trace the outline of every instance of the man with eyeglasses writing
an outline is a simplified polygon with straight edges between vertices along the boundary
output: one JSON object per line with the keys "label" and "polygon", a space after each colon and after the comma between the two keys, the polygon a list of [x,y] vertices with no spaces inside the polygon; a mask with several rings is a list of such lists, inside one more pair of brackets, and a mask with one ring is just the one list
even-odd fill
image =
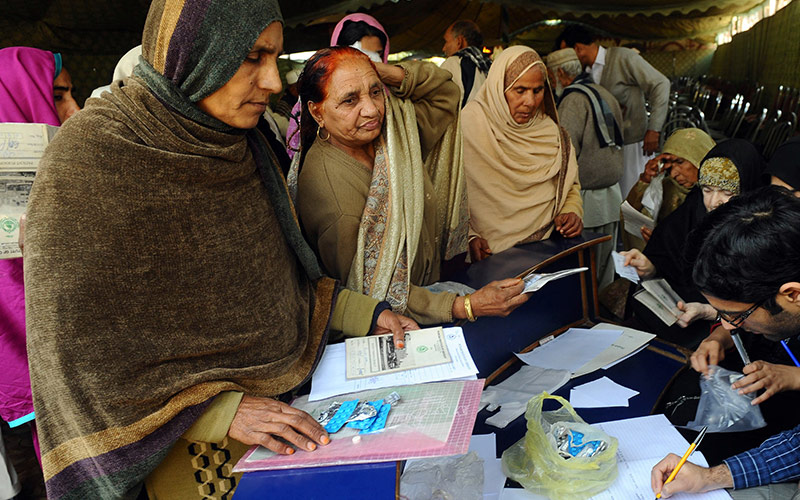
{"label": "man with eyeglasses writing", "polygon": [[[776,342],[800,335],[800,200],[783,188],[768,187],[739,196],[710,213],[690,243],[698,249],[693,272],[694,282],[719,314],[722,328],[718,328],[702,343],[691,359],[693,368],[702,372],[723,359],[726,350],[733,347],[730,331],[740,329]],[[652,490],[666,498],[679,492],[700,492],[723,488],[733,488],[730,492],[733,498],[782,498],[800,500],[797,482],[800,477],[800,423],[800,413],[797,408],[785,407],[784,411],[795,419],[796,427],[771,437],[760,446],[726,459],[718,466],[706,468],[686,463],[671,483],[663,484],[681,458],[671,454],[653,467],[651,477]],[[752,402],[758,404],[778,392],[800,389],[800,368],[756,361],[744,367],[745,377],[732,386],[746,393],[764,389],[764,393]],[[749,489],[745,496],[738,490]]]}

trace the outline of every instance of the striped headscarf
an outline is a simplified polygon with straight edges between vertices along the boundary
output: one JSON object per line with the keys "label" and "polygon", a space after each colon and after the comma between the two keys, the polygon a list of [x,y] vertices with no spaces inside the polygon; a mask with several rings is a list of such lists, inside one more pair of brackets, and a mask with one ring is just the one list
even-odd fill
{"label": "striped headscarf", "polygon": [[222,87],[232,78],[264,29],[275,21],[284,23],[277,0],[153,0],[144,29],[142,43],[142,60],[135,70],[134,75],[141,77],[158,98],[185,116],[213,128],[225,130],[231,127],[200,110],[195,104]]}

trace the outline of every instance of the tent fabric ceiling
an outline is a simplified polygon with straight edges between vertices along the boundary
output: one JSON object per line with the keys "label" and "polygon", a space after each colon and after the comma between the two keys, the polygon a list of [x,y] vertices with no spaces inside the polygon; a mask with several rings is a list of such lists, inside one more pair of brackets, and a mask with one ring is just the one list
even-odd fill
{"label": "tent fabric ceiling", "polygon": [[[480,24],[488,43],[499,43],[505,34],[524,37],[525,32],[536,30],[543,21],[554,17],[591,25],[611,37],[639,40],[663,40],[693,38],[709,41],[730,22],[731,17],[750,9],[764,0],[618,0],[605,2],[601,0],[499,0],[492,2],[469,0],[311,0],[296,1],[280,0],[286,22],[285,45],[288,51],[316,49],[327,44],[333,24],[346,13],[358,11],[371,13],[386,26],[391,37],[393,50],[425,50],[435,54],[442,46],[441,36],[449,24],[458,19],[472,19]],[[123,2],[58,0],[5,0],[4,16],[0,19],[0,46],[30,45],[62,51],[101,54],[121,54],[138,43],[149,4],[149,0],[127,0]]]}

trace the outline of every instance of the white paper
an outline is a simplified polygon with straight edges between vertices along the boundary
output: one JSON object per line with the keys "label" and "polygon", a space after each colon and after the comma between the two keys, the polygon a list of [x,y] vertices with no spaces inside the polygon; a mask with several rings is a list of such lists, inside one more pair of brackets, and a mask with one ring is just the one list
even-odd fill
{"label": "white paper", "polygon": [[614,363],[625,359],[644,346],[655,337],[655,335],[631,328],[605,323],[601,323],[594,326],[591,330],[619,330],[623,333],[606,349],[584,365],[574,373],[573,378],[589,373],[601,368],[610,368]]}
{"label": "white paper", "polygon": [[309,401],[316,401],[342,394],[380,388],[415,384],[463,378],[475,379],[478,370],[470,354],[460,327],[444,328],[445,339],[452,359],[450,363],[443,364],[372,377],[347,380],[345,373],[345,343],[328,345],[312,377],[312,383]]}
{"label": "white paper", "polygon": [[627,407],[629,403],[630,398],[639,394],[639,392],[618,384],[607,377],[603,377],[594,381],[577,386],[571,389],[569,400],[573,407],[578,408],[621,407]]}
{"label": "white paper", "polygon": [[484,461],[484,485],[483,496],[484,500],[498,500],[505,484],[506,478],[502,471],[501,460],[496,457],[496,435],[493,433],[485,435],[472,435],[468,451],[475,451]]}
{"label": "white paper", "polygon": [[634,356],[643,350],[646,349],[647,345],[644,345],[627,355],[602,367],[605,370],[609,369],[618,364]]}
{"label": "white paper", "polygon": [[[618,456],[619,476],[608,490],[591,498],[595,500],[650,500],[654,497],[650,484],[650,474],[653,466],[670,452],[682,456],[690,445],[670,423],[663,414],[655,415],[595,424],[599,428],[608,434],[617,438],[619,443]],[[700,494],[678,494],[670,497],[674,499],[695,500],[725,500],[731,498],[725,490],[716,490],[711,492]],[[707,462],[700,452],[694,452],[688,461],[706,467]]]}
{"label": "white paper", "polygon": [[625,231],[641,239],[641,227],[643,226],[652,230],[655,226],[654,220],[638,211],[630,205],[630,204],[626,199],[622,204],[620,208],[624,219],[624,227]]}
{"label": "white paper", "polygon": [[551,500],[547,498],[549,497],[528,492],[527,490],[520,488],[504,488],[501,495],[500,500]]}
{"label": "white paper", "polygon": [[635,267],[630,265],[625,265],[625,257],[616,251],[612,251],[612,257],[614,262],[616,273],[621,277],[629,280],[634,283],[638,283],[640,279]]}
{"label": "white paper", "polygon": [[447,363],[451,362],[442,327],[435,327],[426,329],[405,332],[405,346],[402,350],[395,348],[392,334],[366,336],[346,339],[345,343],[346,357],[346,378],[350,379],[377,376],[395,372]]}
{"label": "white paper", "polygon": [[594,330],[572,328],[557,336],[552,340],[524,354],[516,353],[517,357],[527,364],[544,368],[559,369],[575,372],[610,346],[621,336],[623,330]]}

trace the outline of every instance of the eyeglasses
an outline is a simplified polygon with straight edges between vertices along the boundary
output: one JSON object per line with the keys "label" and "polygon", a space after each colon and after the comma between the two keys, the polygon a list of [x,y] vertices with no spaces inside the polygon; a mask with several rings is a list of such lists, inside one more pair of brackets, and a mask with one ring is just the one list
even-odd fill
{"label": "eyeglasses", "polygon": [[726,313],[718,311],[717,321],[721,319],[725,321],[731,325],[735,328],[740,328],[746,319],[751,315],[769,299],[765,299],[756,303],[745,311],[736,314],[732,316]]}

